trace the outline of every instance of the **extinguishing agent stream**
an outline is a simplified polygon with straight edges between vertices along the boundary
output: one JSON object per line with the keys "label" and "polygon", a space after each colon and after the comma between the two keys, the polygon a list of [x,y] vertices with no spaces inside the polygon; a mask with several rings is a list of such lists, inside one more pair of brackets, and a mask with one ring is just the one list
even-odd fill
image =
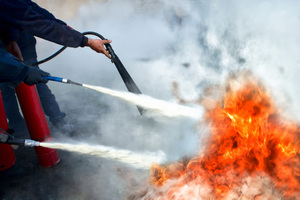
{"label": "extinguishing agent stream", "polygon": [[153,112],[158,113],[161,115],[169,117],[186,117],[194,119],[200,119],[202,113],[200,110],[186,106],[181,105],[153,98],[149,96],[141,94],[136,94],[128,92],[118,91],[98,86],[95,86],[84,84],[82,86],[99,92],[113,96],[126,101],[135,105],[145,108],[145,109],[155,111]]}
{"label": "extinguishing agent stream", "polygon": [[186,117],[191,118],[197,120],[202,116],[202,110],[186,106],[153,98],[149,96],[141,94],[136,94],[128,92],[113,90],[107,88],[85,84],[78,83],[67,79],[56,77],[44,77],[47,79],[53,81],[65,83],[69,84],[73,84],[94,90],[98,92],[110,95],[118,98],[143,108],[154,111],[154,112],[164,116],[171,117]]}
{"label": "extinguishing agent stream", "polygon": [[136,168],[143,169],[149,169],[154,163],[158,164],[162,164],[166,160],[165,155],[162,151],[157,152],[153,152],[137,153],[127,150],[117,149],[112,147],[100,145],[94,145],[82,143],[71,144],[71,143],[46,142],[45,142],[41,142],[40,146],[44,147],[64,150],[81,154],[90,155],[98,157],[106,158],[112,160],[118,161],[123,163],[128,164]]}

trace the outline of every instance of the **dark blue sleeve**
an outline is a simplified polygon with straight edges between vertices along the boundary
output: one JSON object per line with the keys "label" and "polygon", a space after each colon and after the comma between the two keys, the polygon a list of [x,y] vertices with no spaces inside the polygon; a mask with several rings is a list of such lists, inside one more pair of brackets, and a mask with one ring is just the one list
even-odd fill
{"label": "dark blue sleeve", "polygon": [[68,25],[65,22],[59,19],[55,18],[55,16],[47,10],[43,8],[42,8],[37,4],[30,0],[23,0],[28,6],[32,7],[33,11],[34,11],[40,14],[46,19],[50,19],[55,21],[61,24]]}
{"label": "dark blue sleeve", "polygon": [[14,57],[2,48],[0,48],[0,79],[7,81],[11,87],[15,87],[19,85],[25,78],[27,76],[29,68],[28,66],[20,62]]}
{"label": "dark blue sleeve", "polygon": [[25,1],[21,0],[0,0],[0,22],[7,25],[7,26],[11,26],[16,28],[52,42],[66,46],[72,47],[85,46],[87,43],[87,38],[77,31],[72,29],[67,26],[57,22],[56,20],[47,19],[40,14],[34,11],[32,7],[28,5]]}

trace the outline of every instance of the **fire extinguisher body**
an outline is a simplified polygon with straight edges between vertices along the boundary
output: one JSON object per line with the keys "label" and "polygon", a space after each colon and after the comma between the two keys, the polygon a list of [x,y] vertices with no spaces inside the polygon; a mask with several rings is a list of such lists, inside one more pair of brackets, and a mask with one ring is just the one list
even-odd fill
{"label": "fire extinguisher body", "polygon": [[[5,170],[9,168],[15,164],[16,160],[13,148],[10,145],[6,144],[0,144],[0,171]],[[7,119],[6,115],[3,101],[1,91],[0,92],[0,130],[7,131],[8,127]]]}
{"label": "fire extinguisher body", "polygon": [[[28,129],[31,139],[41,142],[52,141],[52,138],[50,132],[45,115],[43,111],[37,91],[35,85],[31,86],[21,83],[16,89],[16,91],[21,109]],[[57,153],[55,149],[51,149],[42,147],[34,147],[41,166],[46,167],[50,167],[58,163],[60,160]]]}

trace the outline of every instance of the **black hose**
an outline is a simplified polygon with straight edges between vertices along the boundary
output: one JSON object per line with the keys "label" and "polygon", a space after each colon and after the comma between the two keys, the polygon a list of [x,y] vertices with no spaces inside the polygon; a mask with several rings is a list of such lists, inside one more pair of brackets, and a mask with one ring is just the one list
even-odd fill
{"label": "black hose", "polygon": [[56,52],[50,56],[40,61],[36,62],[30,65],[32,66],[36,66],[44,63],[52,59],[58,55],[68,47],[66,46],[63,47]]}
{"label": "black hose", "polygon": [[[44,59],[39,61],[32,64],[30,65],[32,66],[36,66],[44,63],[52,59],[58,55],[62,52],[68,47],[66,46],[65,46],[61,48],[53,54],[48,57]],[[93,35],[98,37],[102,39],[103,40],[105,40],[105,38],[101,35],[98,33],[92,31],[89,31],[81,33],[84,35]]]}
{"label": "black hose", "polygon": [[10,145],[15,145],[24,146],[25,142],[25,139],[14,138],[12,139],[8,139],[6,143]]}

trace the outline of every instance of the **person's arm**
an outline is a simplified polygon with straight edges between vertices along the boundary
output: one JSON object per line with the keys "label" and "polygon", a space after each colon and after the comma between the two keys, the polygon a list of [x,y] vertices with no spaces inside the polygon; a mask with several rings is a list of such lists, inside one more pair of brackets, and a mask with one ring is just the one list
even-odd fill
{"label": "person's arm", "polygon": [[42,38],[62,45],[71,47],[86,46],[88,39],[81,34],[81,33],[55,21],[54,20],[46,19],[40,14],[34,11],[32,7],[27,5],[23,0],[0,0],[0,21],[8,26],[12,26],[17,28],[22,31],[30,33],[34,35]]}
{"label": "person's arm", "polygon": [[50,74],[39,69],[35,67],[31,67],[24,64],[20,62],[14,57],[6,51],[4,49],[0,49],[0,77],[1,81],[5,81],[9,83],[9,87],[10,86],[14,88],[20,84],[22,82],[26,83],[28,85],[32,85],[38,83],[46,83],[49,81],[43,77],[48,76],[50,76]]}
{"label": "person's arm", "polygon": [[30,0],[23,0],[23,2],[25,2],[28,6],[32,7],[33,11],[34,11],[40,14],[46,19],[56,20],[58,22],[62,24],[66,25],[66,23],[58,19],[51,13],[47,10],[41,7],[37,4],[34,2]]}
{"label": "person's arm", "polygon": [[[0,0],[0,22],[13,26],[22,30],[22,31],[30,33],[34,35],[53,42],[66,46],[72,47],[76,47],[81,46],[81,47],[88,46],[97,52],[104,53],[109,59],[110,57],[108,53],[103,46],[104,44],[112,42],[109,40],[89,39],[79,32],[71,28],[66,25],[60,23],[55,20],[47,19],[40,14],[34,11],[33,7],[32,7],[27,4],[22,0]],[[102,46],[98,45],[102,44]],[[90,42],[87,41],[90,40]]]}
{"label": "person's arm", "polygon": [[33,11],[34,11],[38,13],[44,17],[42,18],[53,20],[61,24],[66,25],[67,25],[67,23],[59,19],[58,19],[51,13],[47,10],[41,7],[37,4],[34,2],[30,0],[23,0],[28,6],[32,7]]}

